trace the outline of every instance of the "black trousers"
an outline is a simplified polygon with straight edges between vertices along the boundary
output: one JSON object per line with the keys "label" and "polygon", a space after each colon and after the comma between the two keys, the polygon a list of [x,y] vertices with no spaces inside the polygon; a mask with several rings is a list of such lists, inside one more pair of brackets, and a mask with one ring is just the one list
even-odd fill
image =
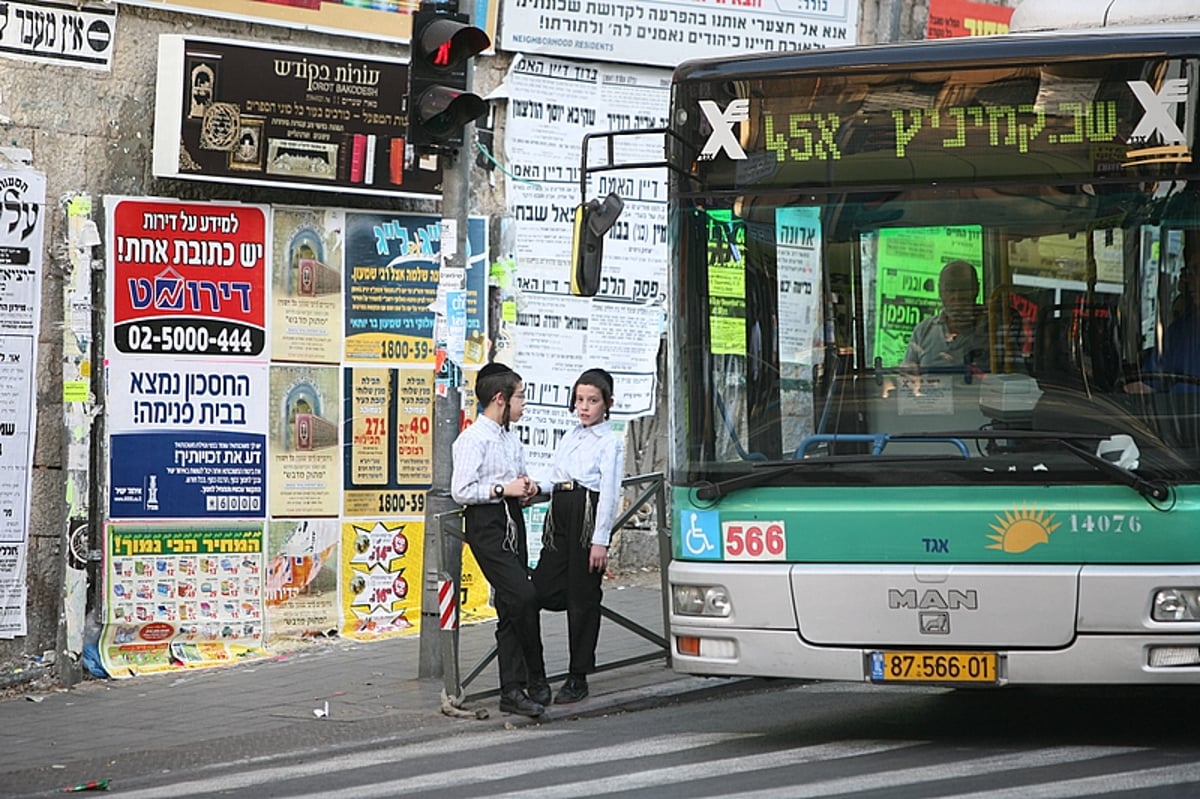
{"label": "black trousers", "polygon": [[582,542],[585,503],[592,503],[593,510],[599,494],[583,489],[568,492],[555,492],[552,503],[553,523],[552,547],[543,547],[533,578],[541,608],[553,611],[566,611],[570,654],[569,671],[571,675],[584,676],[595,671],[597,645],[600,632],[603,572],[589,571],[590,539],[586,545]]}
{"label": "black trousers", "polygon": [[471,505],[464,508],[465,537],[485,577],[494,591],[494,602],[498,619],[496,636],[500,689],[504,692],[525,687],[528,683],[545,681],[545,674],[537,592],[530,577],[524,522],[519,501],[512,498],[505,500],[518,527],[515,552],[504,547],[508,520],[502,504]]}

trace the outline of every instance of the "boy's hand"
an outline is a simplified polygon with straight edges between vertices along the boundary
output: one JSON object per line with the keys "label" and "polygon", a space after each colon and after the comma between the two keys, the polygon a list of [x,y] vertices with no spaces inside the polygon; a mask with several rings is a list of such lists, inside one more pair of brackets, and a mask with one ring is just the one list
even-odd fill
{"label": "boy's hand", "polygon": [[522,482],[522,492],[521,496],[523,500],[527,501],[537,494],[538,490],[537,484],[526,475],[524,475],[519,478]]}
{"label": "boy's hand", "polygon": [[593,544],[590,549],[589,560],[589,571],[602,573],[606,570],[607,562],[607,547],[601,545]]}

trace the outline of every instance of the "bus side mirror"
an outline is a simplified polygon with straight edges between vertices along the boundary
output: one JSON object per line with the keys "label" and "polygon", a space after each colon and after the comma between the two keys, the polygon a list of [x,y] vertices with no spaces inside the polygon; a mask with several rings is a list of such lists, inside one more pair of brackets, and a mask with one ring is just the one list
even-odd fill
{"label": "bus side mirror", "polygon": [[577,296],[592,297],[598,292],[601,281],[603,250],[603,237],[614,225],[623,209],[623,201],[619,195],[610,192],[603,200],[591,200],[576,207],[574,218],[570,280],[571,294]]}

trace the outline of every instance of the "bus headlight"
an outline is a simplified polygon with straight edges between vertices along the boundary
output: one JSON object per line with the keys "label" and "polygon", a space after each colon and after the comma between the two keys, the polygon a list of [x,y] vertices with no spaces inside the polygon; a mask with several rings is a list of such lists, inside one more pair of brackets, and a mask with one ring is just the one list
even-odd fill
{"label": "bus headlight", "polygon": [[1152,616],[1153,620],[1163,622],[1181,621],[1185,622],[1200,621],[1200,588],[1189,587],[1187,588],[1169,588],[1158,590],[1154,597]]}
{"label": "bus headlight", "polygon": [[672,585],[672,592],[674,612],[680,615],[728,617],[731,613],[731,603],[726,587],[717,585]]}

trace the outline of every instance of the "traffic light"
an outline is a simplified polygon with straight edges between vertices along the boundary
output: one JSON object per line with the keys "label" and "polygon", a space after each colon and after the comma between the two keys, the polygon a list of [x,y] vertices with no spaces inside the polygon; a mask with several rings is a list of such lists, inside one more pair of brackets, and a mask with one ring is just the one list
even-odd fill
{"label": "traffic light", "polygon": [[414,146],[442,145],[450,147],[461,146],[463,139],[463,127],[487,112],[487,103],[477,95],[467,91],[469,59],[491,46],[490,39],[485,31],[470,25],[468,15],[457,13],[457,3],[423,2],[419,10],[413,14],[408,99],[408,138]]}
{"label": "traffic light", "polygon": [[574,219],[570,280],[571,294],[578,296],[592,297],[598,292],[601,281],[603,250],[603,237],[614,225],[623,209],[623,201],[619,195],[610,192],[602,201],[593,199],[576,207]]}

